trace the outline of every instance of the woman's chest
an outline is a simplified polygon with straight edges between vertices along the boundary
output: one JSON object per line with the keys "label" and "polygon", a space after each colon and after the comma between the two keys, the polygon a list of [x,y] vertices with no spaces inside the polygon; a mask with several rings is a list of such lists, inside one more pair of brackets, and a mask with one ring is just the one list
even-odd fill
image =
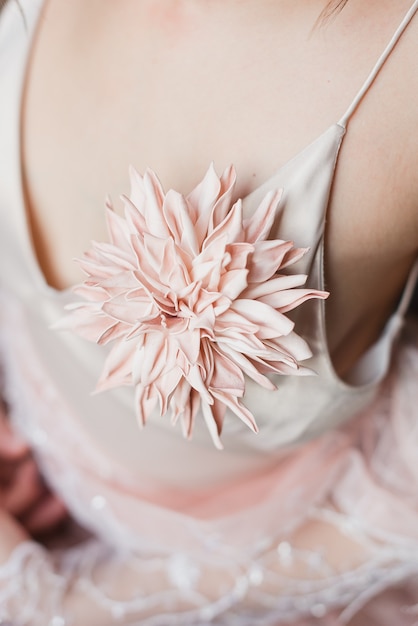
{"label": "woman's chest", "polygon": [[[29,218],[39,262],[49,283],[61,288],[81,279],[72,260],[89,247],[91,239],[105,240],[104,201],[107,193],[114,199],[128,191],[128,165],[132,164],[140,171],[152,166],[166,189],[173,187],[187,194],[201,178],[212,160],[220,173],[231,162],[238,170],[237,196],[245,195],[269,178],[274,172],[341,116],[395,27],[402,10],[392,11],[364,45],[361,34],[347,34],[346,18],[341,17],[341,26],[326,26],[326,32],[312,32],[314,13],[287,16],[286,29],[272,3],[262,3],[263,10],[244,11],[216,5],[206,14],[190,8],[189,3],[170,3],[169,16],[160,3],[143,3],[110,15],[109,8],[91,1],[84,10],[50,2],[34,48],[25,97],[22,146]],[[391,308],[406,274],[413,244],[405,239],[409,229],[402,215],[393,213],[392,206],[411,204],[411,177],[408,165],[409,148],[405,149],[405,124],[400,123],[395,107],[408,98],[408,90],[392,70],[368,95],[358,118],[354,118],[338,162],[337,175],[328,210],[327,257],[333,270],[327,276],[334,298],[333,318],[341,320],[333,342],[337,347],[357,320],[374,304],[371,289],[378,279],[390,273],[377,304]],[[405,97],[393,97],[402,88]],[[360,31],[366,35],[367,18]]]}

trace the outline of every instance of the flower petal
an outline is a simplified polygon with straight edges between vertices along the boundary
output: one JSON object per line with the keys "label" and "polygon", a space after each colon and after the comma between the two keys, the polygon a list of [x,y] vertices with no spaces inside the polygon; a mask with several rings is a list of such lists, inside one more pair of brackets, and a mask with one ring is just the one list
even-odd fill
{"label": "flower petal", "polygon": [[271,307],[257,300],[238,299],[231,304],[231,310],[246,316],[250,322],[252,322],[258,326],[257,336],[261,339],[266,339],[289,334],[293,329],[294,323],[282,314]]}
{"label": "flower petal", "polygon": [[254,417],[250,411],[235,398],[221,392],[213,391],[213,395],[215,399],[224,404],[228,408],[244,422],[252,431],[256,433],[258,432],[258,428],[256,423]]}
{"label": "flower petal", "polygon": [[211,390],[216,389],[237,397],[242,397],[245,389],[245,383],[242,371],[236,363],[223,352],[215,348],[214,363],[213,373],[210,380],[208,382]]}
{"label": "flower petal", "polygon": [[225,236],[227,242],[231,242],[238,241],[243,230],[242,225],[242,203],[239,199],[232,207],[225,219],[218,225],[212,231],[205,240],[202,247],[204,249],[208,247],[215,239]]}
{"label": "flower petal", "polygon": [[161,184],[153,171],[148,168],[144,175],[143,180],[145,195],[143,206],[143,214],[150,234],[158,238],[165,239],[170,236],[170,231],[163,215],[164,193]]}
{"label": "flower petal", "polygon": [[200,248],[194,225],[189,212],[189,206],[183,196],[174,190],[169,190],[164,201],[163,210],[165,215],[170,218],[169,224],[170,230],[174,236],[174,241],[178,244],[180,248],[193,257],[199,253]]}
{"label": "flower petal", "polygon": [[259,301],[264,303],[278,310],[282,313],[290,311],[304,303],[304,302],[313,298],[325,299],[329,296],[328,292],[318,292],[317,290],[305,289],[292,289],[278,292],[259,298]]}
{"label": "flower petal", "polygon": [[307,276],[302,274],[292,274],[288,275],[280,275],[262,283],[255,283],[249,286],[242,294],[242,298],[255,299],[261,299],[282,291],[295,288],[305,284]]}
{"label": "flower petal", "polygon": [[121,341],[115,344],[105,361],[102,373],[98,381],[96,388],[96,392],[105,390],[120,386],[132,385],[132,379],[133,359],[136,347],[131,342],[125,341]]}
{"label": "flower petal", "polygon": [[219,291],[225,296],[231,300],[235,300],[248,286],[247,278],[248,276],[248,269],[236,269],[224,273],[219,282]]}
{"label": "flower petal", "polygon": [[248,278],[248,283],[262,283],[270,279],[282,266],[283,259],[292,246],[291,242],[285,242],[273,240],[271,241],[266,241],[255,243],[254,250],[252,257],[251,267]]}
{"label": "flower petal", "polygon": [[282,195],[282,189],[268,192],[256,210],[250,218],[244,221],[243,225],[245,234],[245,240],[250,243],[254,243],[267,238],[272,228],[277,211]]}
{"label": "flower petal", "polygon": [[257,366],[248,358],[240,352],[235,350],[229,344],[224,344],[222,347],[222,351],[229,356],[232,361],[238,365],[247,376],[265,388],[274,391],[276,387],[267,377],[262,374]]}
{"label": "flower petal", "polygon": [[201,401],[202,413],[210,434],[215,447],[222,451],[223,446],[219,436],[221,431],[222,423],[219,423],[216,412],[213,410],[214,406],[208,405],[205,401]]}

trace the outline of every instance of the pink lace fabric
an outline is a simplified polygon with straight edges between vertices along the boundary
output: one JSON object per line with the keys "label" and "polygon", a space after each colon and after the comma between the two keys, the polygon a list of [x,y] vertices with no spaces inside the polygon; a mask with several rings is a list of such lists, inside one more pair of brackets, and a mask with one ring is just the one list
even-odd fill
{"label": "pink lace fabric", "polygon": [[202,495],[184,508],[133,489],[127,477],[104,456],[85,435],[43,369],[42,362],[34,352],[19,307],[2,296],[0,334],[5,391],[15,423],[29,439],[53,488],[65,499],[75,518],[90,531],[92,537],[71,548],[47,550],[33,542],[21,544],[0,571],[0,617],[6,624],[38,626],[108,626],[119,624],[148,626],[191,625],[274,626],[286,623],[365,626],[410,626],[418,621],[415,605],[418,601],[418,420],[415,406],[418,369],[418,330],[412,325],[406,327],[390,374],[373,406],[346,428],[330,432],[282,458],[267,471]]}

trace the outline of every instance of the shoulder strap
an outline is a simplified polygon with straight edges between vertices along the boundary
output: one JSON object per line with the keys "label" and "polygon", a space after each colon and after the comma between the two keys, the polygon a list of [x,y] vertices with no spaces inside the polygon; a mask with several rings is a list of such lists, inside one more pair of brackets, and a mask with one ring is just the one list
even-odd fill
{"label": "shoulder strap", "polygon": [[358,93],[349,107],[341,119],[338,123],[345,128],[350,118],[366,93],[372,84],[396,45],[412,19],[418,10],[418,0],[415,0],[391,39]]}
{"label": "shoulder strap", "polygon": [[399,317],[403,318],[406,314],[416,287],[418,283],[418,260],[417,258],[414,264],[411,269],[401,297],[398,306],[396,313]]}

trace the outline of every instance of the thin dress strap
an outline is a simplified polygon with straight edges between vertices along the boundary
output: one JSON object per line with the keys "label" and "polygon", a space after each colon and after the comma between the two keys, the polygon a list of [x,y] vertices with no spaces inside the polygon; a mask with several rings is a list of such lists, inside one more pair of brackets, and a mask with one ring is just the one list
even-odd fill
{"label": "thin dress strap", "polygon": [[418,260],[417,258],[411,269],[401,297],[399,303],[398,307],[396,312],[399,317],[404,318],[405,314],[406,314],[416,287],[418,280]]}
{"label": "thin dress strap", "polygon": [[385,49],[358,93],[346,112],[338,123],[345,128],[350,118],[366,93],[372,84],[396,45],[418,9],[418,0],[415,0]]}

